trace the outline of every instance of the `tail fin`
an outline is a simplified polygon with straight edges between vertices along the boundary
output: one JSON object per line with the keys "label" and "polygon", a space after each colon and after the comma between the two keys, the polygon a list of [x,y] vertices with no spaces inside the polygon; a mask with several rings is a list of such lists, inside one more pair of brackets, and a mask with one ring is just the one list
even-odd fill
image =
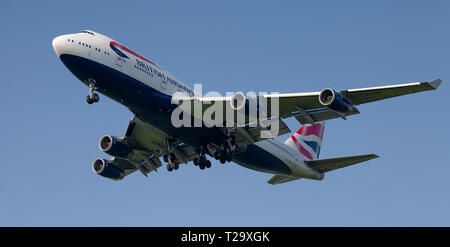
{"label": "tail fin", "polygon": [[304,125],[295,133],[285,141],[285,144],[294,149],[298,151],[308,160],[315,160],[319,158],[321,144],[323,136],[324,128],[324,122],[318,122],[313,125],[309,124]]}

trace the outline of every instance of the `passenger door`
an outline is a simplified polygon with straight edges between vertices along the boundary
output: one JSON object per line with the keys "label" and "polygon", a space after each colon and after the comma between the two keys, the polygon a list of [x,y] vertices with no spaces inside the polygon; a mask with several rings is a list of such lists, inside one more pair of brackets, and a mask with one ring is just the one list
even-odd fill
{"label": "passenger door", "polygon": [[115,54],[115,63],[117,67],[118,65],[119,69],[123,66],[124,62],[125,64],[125,59],[120,56],[117,54]]}

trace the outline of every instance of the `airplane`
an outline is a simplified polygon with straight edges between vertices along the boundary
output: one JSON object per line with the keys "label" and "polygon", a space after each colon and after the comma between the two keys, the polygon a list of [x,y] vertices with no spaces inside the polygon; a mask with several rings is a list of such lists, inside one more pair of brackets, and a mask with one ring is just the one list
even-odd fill
{"label": "airplane", "polygon": [[86,100],[89,105],[99,101],[98,92],[127,107],[134,114],[123,137],[108,135],[102,136],[98,144],[102,151],[112,156],[112,158],[97,158],[92,165],[93,171],[97,174],[113,180],[121,180],[137,170],[145,176],[163,166],[161,159],[165,162],[168,171],[178,170],[181,164],[187,164],[192,162],[202,170],[212,167],[208,156],[218,160],[223,164],[231,162],[256,171],[272,174],[269,184],[279,184],[300,179],[322,180],[327,172],[377,158],[376,154],[369,154],[335,158],[319,159],[321,144],[324,132],[325,121],[338,118],[344,119],[359,112],[356,106],[362,104],[408,94],[437,89],[443,81],[439,79],[429,82],[418,82],[366,88],[339,90],[327,88],[317,92],[265,94],[259,95],[258,99],[267,100],[269,106],[278,102],[278,115],[268,113],[267,119],[279,126],[277,136],[291,132],[283,120],[292,117],[303,125],[284,142],[276,138],[261,138],[261,131],[268,128],[261,125],[251,125],[247,117],[242,124],[208,127],[203,124],[199,127],[175,127],[171,121],[172,112],[180,106],[173,102],[173,95],[178,92],[186,96],[185,99],[193,103],[200,102],[202,113],[213,102],[221,102],[234,111],[248,107],[251,98],[240,93],[222,97],[209,97],[196,95],[192,89],[159,65],[105,35],[88,30],[77,33],[62,35],[53,39],[52,45],[57,55],[64,65],[83,83],[90,88]]}

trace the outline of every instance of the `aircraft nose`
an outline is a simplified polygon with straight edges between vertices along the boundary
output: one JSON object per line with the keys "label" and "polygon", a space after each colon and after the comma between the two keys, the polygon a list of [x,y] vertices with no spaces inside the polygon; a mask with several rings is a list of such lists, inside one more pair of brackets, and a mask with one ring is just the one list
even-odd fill
{"label": "aircraft nose", "polygon": [[53,48],[55,52],[58,56],[58,57],[65,52],[66,49],[67,37],[66,35],[61,35],[63,36],[59,36],[53,39],[52,44]]}

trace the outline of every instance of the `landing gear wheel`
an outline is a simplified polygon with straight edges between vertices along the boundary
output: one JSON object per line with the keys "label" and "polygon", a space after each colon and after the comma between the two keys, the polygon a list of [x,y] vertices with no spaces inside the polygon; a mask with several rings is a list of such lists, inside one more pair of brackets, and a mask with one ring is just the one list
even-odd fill
{"label": "landing gear wheel", "polygon": [[223,164],[227,163],[226,162],[226,159],[223,157],[220,158],[220,163]]}
{"label": "landing gear wheel", "polygon": [[202,162],[199,164],[199,168],[202,170],[206,169],[205,168],[205,163]]}
{"label": "landing gear wheel", "polygon": [[209,152],[206,146],[202,146],[199,151],[198,155],[199,155],[198,157],[194,159],[194,164],[199,166],[200,169],[203,170],[206,168],[210,168],[211,167],[211,163],[206,157],[205,149],[208,154],[213,156],[216,155],[217,151],[213,154],[210,153],[212,152]]}
{"label": "landing gear wheel", "polygon": [[207,160],[205,156],[201,156],[200,159],[200,163],[203,163],[204,164]]}
{"label": "landing gear wheel", "polygon": [[220,158],[220,152],[217,152],[217,150],[214,154],[214,158],[217,160],[221,159]]}
{"label": "landing gear wheel", "polygon": [[99,96],[98,94],[94,92],[97,88],[95,87],[96,81],[92,78],[88,78],[90,79],[87,79],[86,83],[88,83],[89,89],[89,94],[86,99],[86,100],[88,104],[92,104],[99,101]]}
{"label": "landing gear wheel", "polygon": [[98,102],[99,100],[99,95],[96,93],[95,92],[92,96],[93,103],[94,102]]}
{"label": "landing gear wheel", "polygon": [[232,155],[229,153],[228,152],[226,159],[227,162],[231,162],[232,160]]}
{"label": "landing gear wheel", "polygon": [[179,164],[177,163],[174,164],[174,169],[177,170],[179,169]]}
{"label": "landing gear wheel", "polygon": [[163,155],[163,161],[167,163],[168,161],[168,155]]}
{"label": "landing gear wheel", "polygon": [[167,165],[167,169],[169,172],[173,171],[173,167],[172,166],[169,162]]}
{"label": "landing gear wheel", "polygon": [[89,104],[93,104],[94,102],[92,98],[88,95],[86,98],[87,103]]}

